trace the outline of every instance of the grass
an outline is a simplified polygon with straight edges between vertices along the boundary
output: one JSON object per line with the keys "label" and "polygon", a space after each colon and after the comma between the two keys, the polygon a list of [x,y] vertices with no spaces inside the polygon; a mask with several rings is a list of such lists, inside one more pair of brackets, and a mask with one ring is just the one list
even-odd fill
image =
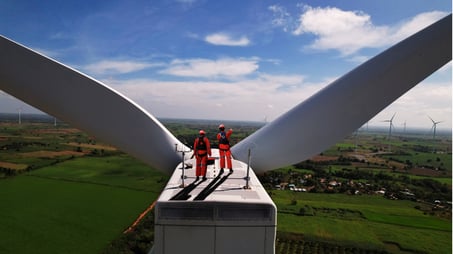
{"label": "grass", "polygon": [[33,171],[29,174],[37,176],[71,181],[86,182],[109,185],[119,187],[148,191],[155,193],[160,193],[168,179],[166,175],[157,171],[150,169],[150,167],[139,161],[133,159],[129,156],[123,154],[118,156],[98,157],[86,157],[69,160],[63,162],[52,166],[43,168],[39,170]]}
{"label": "grass", "polygon": [[[388,200],[378,196],[349,196],[341,194],[296,193],[287,191],[274,191],[272,197],[278,208],[278,231],[292,233],[303,234],[305,238],[320,239],[327,242],[333,242],[343,246],[349,244],[368,248],[385,249],[389,243],[398,243],[401,249],[430,253],[451,253],[451,231],[452,227],[451,221],[427,215],[414,208],[415,203],[408,201],[398,201]],[[315,216],[299,216],[300,209],[307,206],[312,207]],[[293,205],[288,201],[293,200]],[[345,212],[350,214],[345,216]]]}
{"label": "grass", "polygon": [[27,175],[22,175],[0,181],[0,188],[3,192],[0,196],[0,226],[0,253],[99,253],[113,240],[117,238],[158,196],[166,180],[166,176],[125,155],[108,157],[90,157],[78,158],[31,172]]}
{"label": "grass", "polygon": [[387,213],[382,213],[371,211],[366,211],[365,214],[366,219],[373,222],[388,224],[393,225],[410,227],[422,229],[429,229],[448,232],[451,231],[451,225],[448,221],[440,219],[434,218],[430,216],[414,215],[415,216]]}
{"label": "grass", "polygon": [[108,243],[116,237],[133,222],[139,212],[143,210],[152,202],[154,197],[147,192],[121,189],[100,185],[72,182],[66,182],[29,176],[20,176],[0,182],[1,191],[0,202],[4,206],[0,210],[0,224],[2,228],[0,232],[0,253],[96,253],[103,249]]}
{"label": "grass", "polygon": [[433,165],[434,167],[438,167],[446,169],[451,169],[452,167],[451,154],[437,154],[430,152],[415,152],[409,155],[386,155],[382,157],[386,158],[390,158],[397,159],[400,161],[404,162],[407,160],[411,161],[414,165],[424,166],[425,165]]}
{"label": "grass", "polygon": [[320,241],[335,243],[341,246],[350,245],[366,248],[383,248],[382,243],[379,238],[374,232],[370,230],[368,226],[362,222],[337,219],[328,217],[308,216],[299,216],[292,214],[284,214],[278,213],[278,231],[303,234],[305,239],[316,239]]}

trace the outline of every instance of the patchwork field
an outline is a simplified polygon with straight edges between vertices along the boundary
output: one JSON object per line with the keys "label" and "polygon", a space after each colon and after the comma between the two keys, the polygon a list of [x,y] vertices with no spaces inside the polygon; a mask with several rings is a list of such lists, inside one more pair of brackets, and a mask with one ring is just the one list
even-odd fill
{"label": "patchwork field", "polygon": [[[373,249],[389,251],[393,249],[393,254],[405,251],[416,253],[451,253],[451,232],[452,228],[451,220],[443,219],[428,215],[414,208],[417,204],[411,201],[397,201],[385,199],[380,196],[358,195],[350,196],[339,194],[298,193],[285,191],[273,191],[272,198],[278,207],[278,231],[303,235],[305,240],[320,241],[344,247],[352,246],[364,249]],[[399,248],[394,249],[394,245],[398,244]]]}
{"label": "patchwork field", "polygon": [[[346,140],[306,162],[286,168],[269,172],[270,177],[263,177],[262,182],[267,188],[278,209],[278,219],[276,254],[311,253],[452,253],[451,204],[451,176],[451,139],[444,139],[438,144],[423,139],[392,141],[393,154],[386,151],[388,145],[385,139],[370,135],[361,137],[357,151],[354,151],[355,140]],[[158,172],[112,147],[68,126],[59,126],[37,123],[20,125],[0,122],[0,253],[147,253],[153,241],[152,210],[132,233],[123,233],[158,196],[168,179],[167,175]],[[200,127],[198,122],[167,122],[166,126],[181,140],[192,140]],[[373,193],[382,189],[395,193],[411,189],[420,200],[393,200]],[[293,183],[318,193],[299,192],[273,189],[276,178],[281,183]],[[253,132],[258,127],[241,125],[235,128],[237,141]],[[341,187],[326,186],[330,180],[344,183]],[[208,125],[211,133],[215,133],[216,125]],[[441,199],[442,205],[435,204],[434,199]],[[433,153],[433,148],[444,152]],[[360,195],[350,195],[358,190]]]}

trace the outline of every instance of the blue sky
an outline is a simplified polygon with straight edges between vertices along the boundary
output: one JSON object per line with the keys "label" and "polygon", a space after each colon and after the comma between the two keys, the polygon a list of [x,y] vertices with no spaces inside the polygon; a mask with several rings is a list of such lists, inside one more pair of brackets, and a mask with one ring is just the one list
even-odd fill
{"label": "blue sky", "polygon": [[[0,5],[0,34],[85,73],[113,88],[136,102],[156,117],[234,120],[271,121],[358,65],[420,29],[451,13],[451,1],[442,0],[306,1],[223,1],[189,0],[141,1],[112,0],[108,1],[37,1],[1,0]],[[431,128],[432,123],[428,116],[441,123],[438,128],[452,128],[452,67],[450,62],[370,120],[369,125],[386,126],[385,121],[397,113],[393,121],[395,128],[414,127]],[[0,90],[0,112],[17,112],[20,107],[26,114],[37,111]]]}

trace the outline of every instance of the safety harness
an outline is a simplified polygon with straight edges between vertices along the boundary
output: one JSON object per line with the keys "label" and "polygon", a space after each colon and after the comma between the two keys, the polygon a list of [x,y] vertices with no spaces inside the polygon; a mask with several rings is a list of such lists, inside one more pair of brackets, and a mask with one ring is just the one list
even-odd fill
{"label": "safety harness", "polygon": [[223,131],[221,131],[220,134],[219,144],[224,144],[229,145],[229,141],[226,136],[226,133]]}
{"label": "safety harness", "polygon": [[[205,156],[207,153],[207,147],[204,139],[206,138],[204,137],[200,137],[198,138],[197,149],[197,154],[200,156]],[[200,154],[200,151],[204,151],[204,153]]]}

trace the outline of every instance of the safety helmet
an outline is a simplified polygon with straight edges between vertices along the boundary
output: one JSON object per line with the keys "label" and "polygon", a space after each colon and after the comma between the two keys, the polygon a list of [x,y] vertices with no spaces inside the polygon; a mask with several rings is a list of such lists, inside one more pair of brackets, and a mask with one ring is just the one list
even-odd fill
{"label": "safety helmet", "polygon": [[205,135],[205,131],[204,130],[200,130],[199,133],[201,135]]}
{"label": "safety helmet", "polygon": [[219,127],[219,129],[224,129],[225,128],[224,124],[220,124]]}

